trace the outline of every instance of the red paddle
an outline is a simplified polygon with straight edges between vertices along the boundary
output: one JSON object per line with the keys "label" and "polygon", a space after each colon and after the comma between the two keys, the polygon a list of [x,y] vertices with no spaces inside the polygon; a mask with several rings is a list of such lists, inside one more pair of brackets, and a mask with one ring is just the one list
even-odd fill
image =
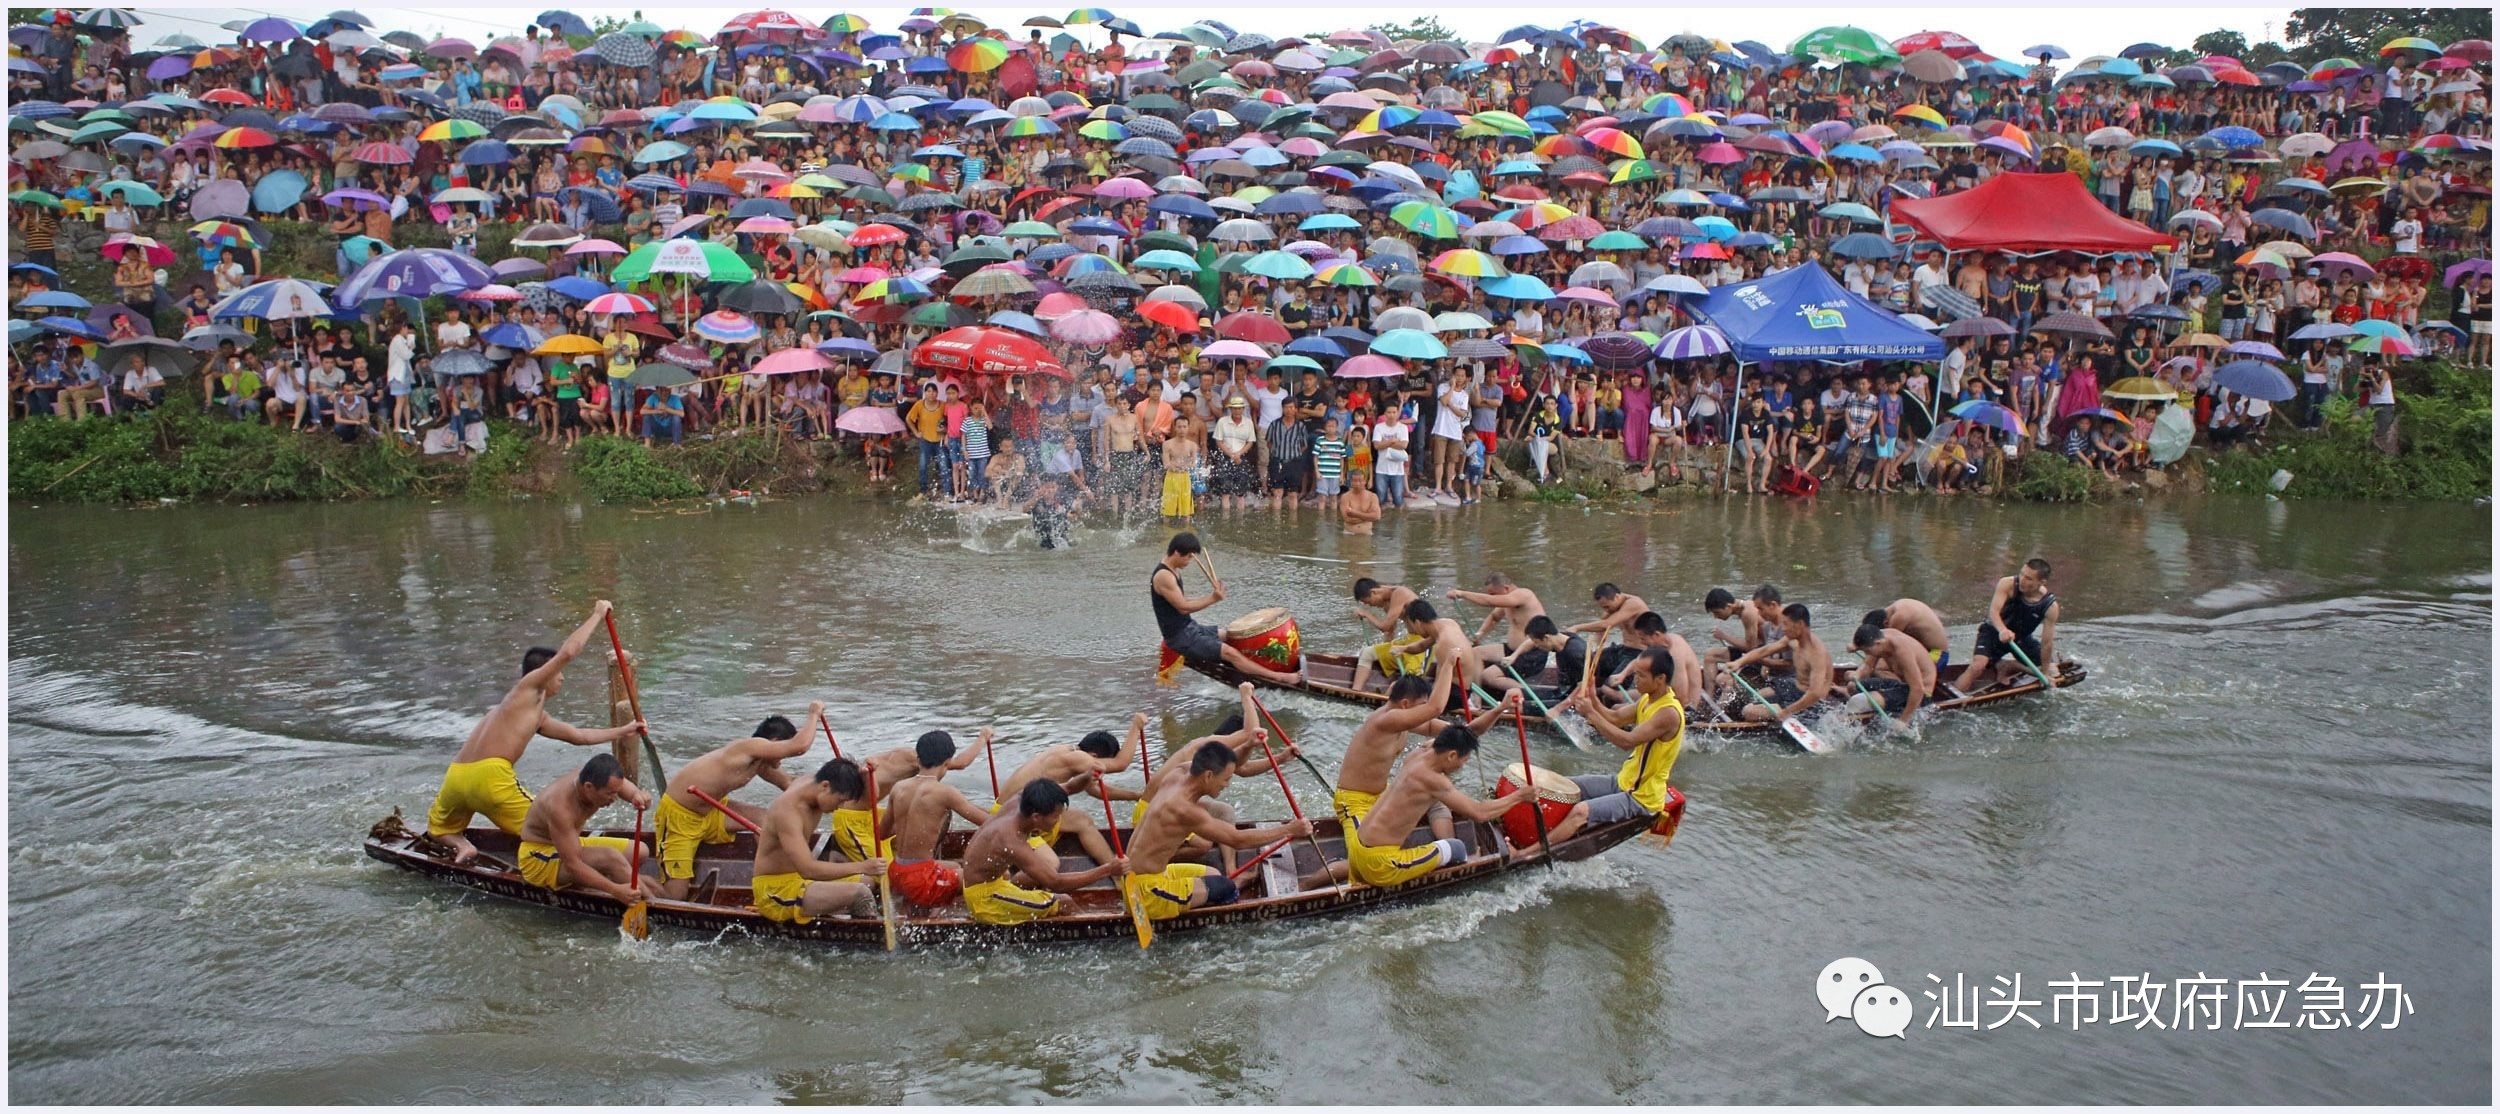
{"label": "red paddle", "polygon": [[842,758],[837,739],[821,711],[818,714],[819,724],[826,733],[835,758]]}
{"label": "red paddle", "polygon": [[630,861],[629,885],[636,889],[636,898],[629,905],[622,917],[620,927],[629,935],[638,940],[649,938],[649,931],[647,901],[640,893],[639,863],[642,841],[644,810],[638,806],[635,832]]}
{"label": "red paddle", "polygon": [[[615,657],[624,680],[630,708],[637,723],[647,723],[639,706],[638,691],[633,668],[623,649],[611,608],[605,619]],[[665,786],[667,778],[655,745],[648,734],[647,727],[638,733],[645,750],[645,756],[651,763],[654,783]]]}
{"label": "red paddle", "polygon": [[722,801],[698,787],[688,786],[689,792],[750,832],[760,835],[762,830],[755,824],[726,806]]}
{"label": "red paddle", "polygon": [[1555,869],[1549,829],[1543,813],[1543,801],[1537,790],[1534,769],[1524,728],[1524,716],[1521,708],[1514,706],[1514,721],[1522,754],[1523,772],[1530,795],[1527,805],[1531,810],[1545,863],[1550,870]]}

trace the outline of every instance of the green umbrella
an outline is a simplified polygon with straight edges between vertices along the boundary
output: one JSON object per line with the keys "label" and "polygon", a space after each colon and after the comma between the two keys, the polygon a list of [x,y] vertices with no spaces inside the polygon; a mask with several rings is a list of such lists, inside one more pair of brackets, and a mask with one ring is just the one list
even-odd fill
{"label": "green umbrella", "polygon": [[1588,249],[1601,251],[1624,250],[1644,250],[1648,245],[1642,238],[1632,232],[1621,230],[1610,230],[1599,235],[1588,242]]}
{"label": "green umbrella", "polygon": [[700,378],[696,373],[676,364],[661,362],[640,364],[627,379],[634,387],[658,389],[694,383]]}
{"label": "green umbrella", "polygon": [[105,183],[98,187],[98,192],[108,197],[117,194],[124,195],[133,206],[156,206],[164,204],[164,198],[154,189],[146,184],[135,181],[122,180]]}
{"label": "green umbrella", "polygon": [[[726,246],[708,241],[699,241],[699,249],[709,267],[709,274],[702,277],[702,281],[734,283],[752,281],[755,275],[751,265]],[[611,273],[611,281],[621,284],[638,282],[651,277],[653,262],[663,246],[672,241],[656,241],[638,248],[621,260]]]}
{"label": "green umbrella", "polygon": [[973,323],[977,318],[968,310],[951,302],[940,301],[925,304],[914,309],[907,315],[906,320],[909,324],[937,328],[952,328]]}
{"label": "green umbrella", "polygon": [[63,208],[63,202],[56,196],[45,191],[28,189],[10,193],[8,199],[13,204],[31,204],[54,209]]}
{"label": "green umbrella", "polygon": [[1839,25],[1821,28],[1808,33],[1791,44],[1788,53],[1831,61],[1875,65],[1899,61],[1901,56],[1887,41],[1866,30],[1851,26]]}

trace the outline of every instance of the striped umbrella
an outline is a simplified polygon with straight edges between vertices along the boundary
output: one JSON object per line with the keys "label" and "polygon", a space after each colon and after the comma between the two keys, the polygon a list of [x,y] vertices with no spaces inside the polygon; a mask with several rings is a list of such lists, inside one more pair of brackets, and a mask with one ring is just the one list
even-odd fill
{"label": "striped umbrella", "polygon": [[691,330],[695,335],[726,344],[749,344],[761,338],[762,330],[753,319],[731,310],[719,310],[696,319]]}
{"label": "striped umbrella", "polygon": [[629,314],[653,312],[655,307],[649,299],[630,293],[612,292],[590,300],[583,308],[585,312],[598,315]]}
{"label": "striped umbrella", "polygon": [[1677,360],[1698,359],[1728,354],[1733,349],[1726,337],[1718,328],[1707,325],[1696,325],[1671,330],[1653,349],[1654,356],[1662,359]]}

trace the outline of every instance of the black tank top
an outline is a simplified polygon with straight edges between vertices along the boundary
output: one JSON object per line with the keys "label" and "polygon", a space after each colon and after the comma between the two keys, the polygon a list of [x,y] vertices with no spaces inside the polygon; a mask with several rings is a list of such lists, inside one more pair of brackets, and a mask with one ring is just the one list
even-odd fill
{"label": "black tank top", "polygon": [[2044,622],[2047,610],[2055,603],[2054,592],[2047,592],[2035,603],[2025,601],[2018,587],[2009,594],[2008,600],[1999,613],[2000,620],[2017,638],[2028,637]]}
{"label": "black tank top", "polygon": [[[1159,632],[1166,641],[1188,628],[1191,621],[1186,615],[1173,605],[1158,591],[1154,591],[1153,576],[1150,573],[1150,598]],[[1160,563],[1154,573],[1168,571]]]}

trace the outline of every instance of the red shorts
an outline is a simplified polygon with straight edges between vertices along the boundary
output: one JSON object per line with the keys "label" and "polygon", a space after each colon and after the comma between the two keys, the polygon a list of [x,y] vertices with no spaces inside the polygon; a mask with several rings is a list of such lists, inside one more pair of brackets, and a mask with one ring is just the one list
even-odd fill
{"label": "red shorts", "polygon": [[920,860],[912,862],[892,864],[888,873],[894,889],[915,905],[930,908],[942,907],[952,902],[960,895],[962,887],[960,871],[953,866],[937,860]]}

